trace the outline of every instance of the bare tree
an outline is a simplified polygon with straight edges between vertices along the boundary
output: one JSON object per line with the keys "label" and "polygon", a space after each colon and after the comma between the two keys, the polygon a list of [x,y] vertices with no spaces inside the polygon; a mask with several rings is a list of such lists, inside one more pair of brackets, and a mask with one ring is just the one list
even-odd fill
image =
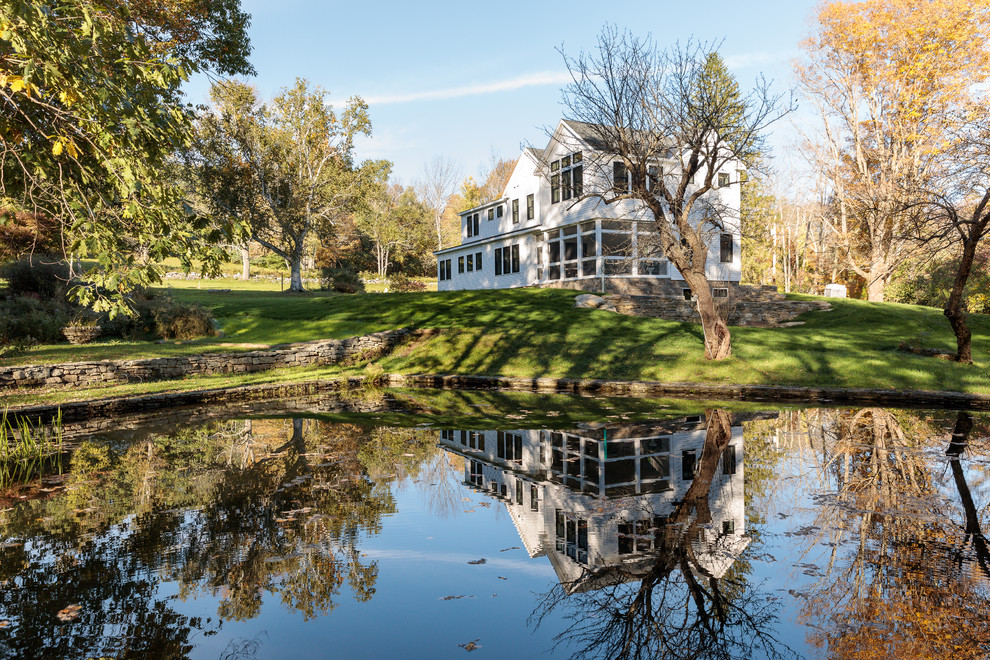
{"label": "bare tree", "polygon": [[745,98],[716,51],[708,45],[691,43],[661,51],[649,36],[643,39],[609,26],[599,36],[597,50],[572,57],[562,53],[572,79],[563,94],[563,103],[571,118],[585,123],[595,151],[585,157],[584,170],[588,181],[577,201],[593,197],[605,204],[622,203],[632,216],[652,220],[655,232],[652,249],[663,254],[679,270],[696,298],[704,334],[705,357],[719,360],[731,354],[730,333],[726,322],[716,307],[706,268],[712,240],[722,232],[738,226],[738,220],[712,191],[721,186],[739,185],[738,175],[727,181],[718,175],[754,165],[764,146],[763,130],[791,110],[762,78]]}
{"label": "bare tree", "polygon": [[442,155],[438,154],[424,164],[423,178],[418,187],[420,197],[432,213],[437,237],[437,250],[444,249],[443,215],[451,196],[456,192],[460,175],[459,167],[451,160]]}

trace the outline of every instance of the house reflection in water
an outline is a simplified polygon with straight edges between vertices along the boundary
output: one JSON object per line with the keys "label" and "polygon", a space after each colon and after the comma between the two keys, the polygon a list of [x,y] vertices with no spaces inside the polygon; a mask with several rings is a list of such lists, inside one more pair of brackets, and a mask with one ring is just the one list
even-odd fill
{"label": "house reflection in water", "polygon": [[[473,488],[503,501],[531,558],[547,555],[561,583],[572,593],[614,582],[618,571],[629,580],[650,570],[670,516],[691,485],[706,438],[705,417],[699,416],[649,424],[618,426],[586,424],[569,431],[543,430],[492,431],[442,430],[441,446],[465,458],[465,482]],[[742,426],[733,426],[708,493],[711,522],[691,525],[691,544],[697,567],[716,579],[722,577],[749,542],[745,537],[743,447]]]}

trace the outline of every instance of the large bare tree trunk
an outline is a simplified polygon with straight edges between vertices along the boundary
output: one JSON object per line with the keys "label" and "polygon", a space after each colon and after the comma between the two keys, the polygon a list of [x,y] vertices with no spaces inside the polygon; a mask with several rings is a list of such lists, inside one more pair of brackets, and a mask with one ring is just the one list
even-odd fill
{"label": "large bare tree trunk", "polygon": [[295,292],[302,292],[305,290],[303,286],[301,275],[302,257],[302,245],[300,241],[299,248],[293,251],[289,260],[290,270],[290,286],[288,291]]}
{"label": "large bare tree trunk", "polygon": [[719,360],[731,356],[731,336],[726,320],[722,318],[717,308],[706,277],[702,274],[694,273],[682,273],[697,301],[697,307],[701,321],[704,338],[705,358],[709,360]]}

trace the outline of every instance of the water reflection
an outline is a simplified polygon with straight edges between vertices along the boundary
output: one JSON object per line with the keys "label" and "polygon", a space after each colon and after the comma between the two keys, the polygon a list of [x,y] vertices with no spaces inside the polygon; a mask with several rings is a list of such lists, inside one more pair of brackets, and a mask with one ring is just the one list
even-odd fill
{"label": "water reflection", "polygon": [[[36,482],[26,500],[10,493],[0,520],[0,657],[214,657],[256,651],[276,658],[280,649],[245,636],[237,622],[254,622],[274,635],[285,620],[346,621],[353,631],[321,625],[306,631],[323,645],[352,636],[347,656],[384,627],[414,636],[402,623],[417,609],[434,612],[447,627],[460,620],[458,644],[482,637],[481,646],[497,650],[504,639],[541,639],[531,656],[558,641],[558,657],[772,657],[802,654],[814,657],[985,657],[990,651],[990,549],[985,534],[990,507],[990,422],[986,416],[877,409],[816,409],[745,413],[717,409],[650,422],[573,423],[557,429],[441,430],[333,422],[333,415],[302,417],[306,406],[295,401],[289,418],[232,419],[185,424],[177,417],[149,433],[130,428],[125,436],[87,435],[79,428],[69,474]],[[530,570],[514,573],[504,543],[482,550],[495,570],[487,584],[476,542],[500,526],[524,548]],[[537,637],[506,627],[498,612],[525,610]],[[393,619],[350,614],[389,599],[402,602]],[[429,540],[448,521],[442,546],[389,535],[389,529],[406,528]],[[437,657],[464,650],[452,642],[449,649],[405,648],[406,655]],[[444,571],[468,591],[430,591]],[[398,561],[408,556],[444,560],[418,572]],[[511,586],[525,574],[513,607],[505,607]],[[499,633],[479,630],[490,614]]]}
{"label": "water reflection", "polygon": [[[334,610],[345,582],[355,600],[366,600],[376,592],[377,564],[362,560],[358,546],[361,535],[379,532],[383,516],[396,511],[388,481],[369,479],[357,451],[369,441],[369,429],[298,419],[215,423],[166,435],[154,435],[120,449],[106,444],[83,444],[75,453],[64,495],[27,503],[6,513],[2,562],[4,587],[0,592],[0,608],[14,634],[0,636],[0,655],[7,657],[131,656],[182,657],[189,654],[191,633],[215,634],[225,621],[256,617],[265,597],[276,596],[285,608],[308,618]],[[214,618],[180,616],[171,605],[172,597],[159,589],[162,579],[176,582],[180,600],[209,595],[220,602]],[[49,611],[64,605],[81,605],[70,636]],[[432,444],[435,434],[421,434],[420,440]]]}
{"label": "water reflection", "polygon": [[770,656],[785,650],[770,629],[776,619],[773,599],[757,597],[746,587],[745,566],[733,567],[746,547],[743,444],[743,429],[727,411],[713,409],[700,416],[677,419],[662,424],[619,426],[588,425],[570,431],[444,431],[443,446],[465,458],[465,483],[503,500],[531,557],[547,556],[560,582],[542,597],[533,620],[538,624],[555,611],[563,609],[570,624],[557,641],[576,647],[579,657],[649,658],[660,657],[744,657],[757,651]]}

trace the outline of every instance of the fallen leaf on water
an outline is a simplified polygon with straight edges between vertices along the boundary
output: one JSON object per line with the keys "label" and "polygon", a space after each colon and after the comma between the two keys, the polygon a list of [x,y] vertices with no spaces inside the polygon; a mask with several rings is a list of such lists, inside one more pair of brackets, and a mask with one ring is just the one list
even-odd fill
{"label": "fallen leaf on water", "polygon": [[439,600],[447,601],[450,600],[466,598],[468,596],[464,595],[451,595],[443,597]]}
{"label": "fallen leaf on water", "polygon": [[504,552],[514,550],[520,549],[520,547],[516,546],[512,546],[514,547],[511,547],[500,550],[500,552]]}
{"label": "fallen leaf on water", "polygon": [[57,617],[64,622],[68,622],[77,618],[82,608],[81,605],[75,604],[66,607],[58,612]]}
{"label": "fallen leaf on water", "polygon": [[475,643],[481,639],[479,638],[465,644],[458,644],[459,647],[463,648],[467,651],[472,651],[482,647]]}
{"label": "fallen leaf on water", "polygon": [[5,628],[9,626],[10,625],[10,621],[5,619],[5,620],[0,621],[0,628]]}
{"label": "fallen leaf on water", "polygon": [[466,513],[471,513],[476,511],[473,509],[469,509],[464,511]]}
{"label": "fallen leaf on water", "polygon": [[473,565],[478,565],[485,564],[487,560],[485,558],[481,558],[481,559],[469,561],[466,563]]}
{"label": "fallen leaf on water", "polygon": [[461,501],[472,501],[471,498],[465,497],[461,499],[463,500]]}
{"label": "fallen leaf on water", "polygon": [[501,576],[496,576],[501,580],[507,580],[508,578]]}

